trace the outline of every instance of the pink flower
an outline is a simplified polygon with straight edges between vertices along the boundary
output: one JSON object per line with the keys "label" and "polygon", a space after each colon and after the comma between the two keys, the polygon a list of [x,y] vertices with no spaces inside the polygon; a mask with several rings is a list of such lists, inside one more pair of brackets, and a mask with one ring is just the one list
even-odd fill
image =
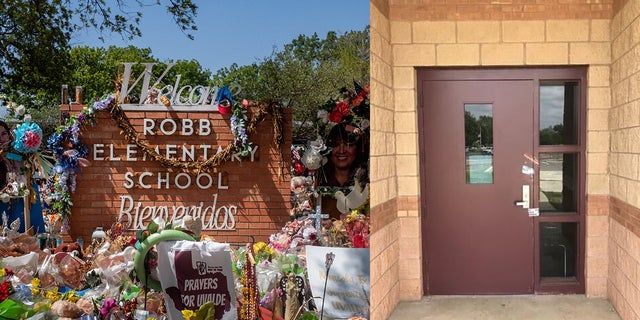
{"label": "pink flower", "polygon": [[29,148],[33,148],[39,146],[41,142],[41,138],[39,134],[33,131],[26,131],[23,138],[24,140],[24,145]]}

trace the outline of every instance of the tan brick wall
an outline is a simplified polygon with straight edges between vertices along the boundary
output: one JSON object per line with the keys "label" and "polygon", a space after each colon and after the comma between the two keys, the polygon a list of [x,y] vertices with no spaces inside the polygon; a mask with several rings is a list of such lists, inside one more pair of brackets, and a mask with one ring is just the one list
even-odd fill
{"label": "tan brick wall", "polygon": [[[640,273],[637,272],[640,270],[640,238],[637,233],[633,232],[613,217],[610,222],[609,257],[609,270],[608,291],[610,300],[620,315],[622,319],[640,319]],[[640,216],[640,212],[636,212],[636,216]],[[637,208],[628,208],[637,211]]]}
{"label": "tan brick wall", "polygon": [[[427,20],[436,21],[495,20],[531,20],[554,19],[609,19],[612,14],[614,0],[542,0],[531,1],[511,0],[490,1],[476,0],[395,0],[389,2],[389,15],[390,20],[417,21],[423,21]],[[615,0],[616,3],[624,0]]]}
{"label": "tan brick wall", "polygon": [[401,288],[400,270],[402,266],[400,251],[401,240],[399,236],[401,224],[398,214],[397,198],[398,194],[398,175],[396,169],[396,154],[403,145],[403,141],[397,141],[396,125],[399,118],[407,118],[407,114],[397,114],[395,108],[404,105],[407,110],[412,110],[410,96],[393,90],[395,76],[400,75],[404,82],[401,86],[409,89],[414,85],[411,78],[403,77],[411,73],[411,68],[394,70],[391,37],[392,33],[405,34],[405,39],[398,38],[399,42],[410,40],[411,36],[406,27],[411,25],[390,25],[388,18],[388,5],[386,0],[372,1],[370,6],[371,24],[370,34],[371,40],[371,138],[372,138],[370,159],[371,201],[371,226],[372,232],[370,240],[371,248],[371,283],[371,319],[378,320],[387,319],[401,299]]}
{"label": "tan brick wall", "polygon": [[640,58],[640,1],[616,1],[616,13],[611,22],[611,51],[612,57],[611,72],[611,107],[609,117],[609,126],[611,131],[610,144],[610,189],[611,197],[610,216],[609,263],[608,292],[612,303],[623,319],[636,319],[640,317],[640,208],[640,119]]}
{"label": "tan brick wall", "polygon": [[586,283],[586,291],[590,296],[597,297],[607,297],[607,287],[609,260],[608,256],[609,246],[609,212],[610,202],[608,196],[600,195],[589,195],[587,201],[586,232],[587,236],[585,240],[586,244],[586,259],[585,264],[587,280]]}
{"label": "tan brick wall", "polygon": [[[418,137],[415,129],[417,97],[414,66],[448,66],[557,65],[588,64],[588,87],[587,189],[588,195],[609,195],[609,124],[608,120],[611,103],[611,90],[609,86],[611,55],[609,37],[609,20],[564,20],[470,21],[418,21],[412,22],[391,20],[391,42],[393,46],[393,59],[396,126],[398,191],[399,197],[419,197]],[[608,229],[606,216],[587,218],[587,294],[591,296],[606,296],[607,256],[607,233],[590,233],[594,230]],[[417,270],[421,266],[420,260],[409,260],[405,263]],[[412,287],[401,287],[401,292],[414,292]],[[420,223],[419,214],[411,222]],[[412,210],[420,212],[417,204]],[[418,295],[407,299],[419,299]]]}

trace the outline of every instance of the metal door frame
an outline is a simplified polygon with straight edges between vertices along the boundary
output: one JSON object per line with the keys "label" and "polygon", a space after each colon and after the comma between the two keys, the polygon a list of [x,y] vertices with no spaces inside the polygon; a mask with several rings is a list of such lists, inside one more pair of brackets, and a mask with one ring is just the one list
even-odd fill
{"label": "metal door frame", "polygon": [[[416,68],[417,77],[416,88],[418,95],[418,108],[417,106],[420,173],[420,190],[426,190],[425,167],[426,150],[421,146],[426,130],[423,118],[424,114],[424,101],[421,82],[432,80],[533,80],[535,94],[532,98],[534,107],[533,120],[534,133],[532,132],[534,144],[533,148],[534,155],[544,152],[575,152],[579,154],[577,190],[578,194],[576,214],[569,215],[541,216],[534,218],[534,293],[574,293],[579,294],[585,292],[585,269],[586,175],[586,122],[587,109],[586,105],[587,95],[587,66],[555,66],[551,67],[502,67],[480,68],[442,68],[430,67]],[[580,99],[577,124],[579,128],[577,145],[539,146],[539,94],[540,80],[579,80]],[[578,226],[576,281],[572,282],[564,281],[541,281],[540,272],[540,252],[539,225],[543,222],[575,222]],[[423,295],[429,295],[428,285],[429,276],[427,272],[427,254],[422,252]],[[423,195],[420,199],[421,221],[421,233],[426,234],[426,217],[429,213],[426,209],[425,197]],[[533,203],[538,203],[538,197],[539,177],[536,173],[534,182]],[[421,241],[426,241],[424,235]],[[423,248],[428,247],[423,243]]]}

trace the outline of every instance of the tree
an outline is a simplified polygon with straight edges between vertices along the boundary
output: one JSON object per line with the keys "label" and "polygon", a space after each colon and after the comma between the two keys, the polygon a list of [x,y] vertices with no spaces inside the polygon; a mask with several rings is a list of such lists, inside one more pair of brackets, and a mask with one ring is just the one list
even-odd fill
{"label": "tree", "polygon": [[[81,47],[75,47],[70,50],[71,62],[70,68],[72,72],[68,83],[73,86],[83,86],[84,103],[89,103],[94,99],[115,92],[115,85],[114,81],[117,80],[119,67],[122,62],[158,62],[158,60],[152,56],[150,48],[140,48],[129,46],[124,48],[113,46],[106,48],[95,48],[85,46]],[[138,66],[136,70],[139,74],[142,70],[142,66]]]}
{"label": "tree", "polygon": [[[0,10],[0,92],[5,93],[11,101],[37,108],[58,102],[60,84],[71,82],[70,70],[69,42],[72,32],[86,28],[95,28],[101,32],[111,32],[119,34],[124,38],[132,39],[141,35],[138,25],[142,16],[142,8],[148,4],[142,0],[129,1],[119,0],[82,0],[78,1],[64,0],[4,0]],[[156,0],[154,5],[164,5],[173,18],[176,24],[189,38],[194,38],[189,32],[197,29],[194,21],[198,7],[190,0]]]}
{"label": "tree", "polygon": [[317,34],[310,36],[301,35],[285,46],[282,51],[276,51],[259,63],[241,67],[235,65],[220,70],[213,76],[213,84],[218,86],[235,83],[243,88],[243,97],[250,99],[274,99],[292,108],[294,122],[293,135],[294,139],[302,139],[315,138],[316,129],[314,125],[319,107],[326,103],[328,99],[336,96],[340,88],[347,87],[353,90],[354,82],[364,85],[369,83],[369,26],[362,31],[352,31],[339,35],[334,32],[329,32],[325,39],[320,39]]}

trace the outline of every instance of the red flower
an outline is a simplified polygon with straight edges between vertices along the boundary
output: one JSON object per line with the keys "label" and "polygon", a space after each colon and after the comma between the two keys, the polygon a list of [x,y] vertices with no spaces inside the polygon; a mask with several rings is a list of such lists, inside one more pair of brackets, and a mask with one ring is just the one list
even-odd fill
{"label": "red flower", "polygon": [[300,162],[296,161],[294,164],[294,172],[296,175],[300,175],[304,173],[304,168],[302,164]]}
{"label": "red flower", "polygon": [[345,116],[349,115],[350,112],[349,107],[349,102],[347,101],[339,101],[333,111],[337,111],[341,113],[344,117]]}
{"label": "red flower", "polygon": [[331,112],[329,116],[329,120],[334,123],[338,123],[341,122],[342,118],[342,114],[339,112],[335,110]]}
{"label": "red flower", "polygon": [[8,298],[11,294],[12,288],[11,284],[7,281],[3,281],[0,285],[0,302],[1,302]]}
{"label": "red flower", "polygon": [[331,122],[338,123],[342,121],[342,117],[345,116],[349,115],[350,112],[349,107],[349,102],[347,101],[341,101],[337,103],[335,107],[331,112],[329,116],[329,119]]}
{"label": "red flower", "polygon": [[368,242],[366,238],[363,235],[359,234],[357,235],[355,235],[352,240],[353,242],[353,247],[356,248],[368,248]]}

